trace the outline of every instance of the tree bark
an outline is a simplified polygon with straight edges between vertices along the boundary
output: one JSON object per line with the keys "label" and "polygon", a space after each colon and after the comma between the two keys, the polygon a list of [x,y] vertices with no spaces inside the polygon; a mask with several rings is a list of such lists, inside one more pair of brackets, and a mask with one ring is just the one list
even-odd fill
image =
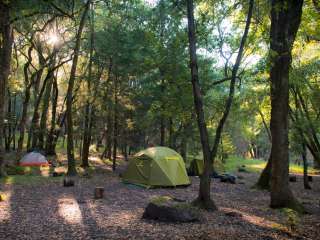
{"label": "tree bark", "polygon": [[32,75],[30,79],[29,80],[29,75],[28,70],[30,65],[32,61],[32,55],[33,45],[31,45],[31,46],[28,50],[28,59],[26,63],[24,65],[24,78],[25,88],[23,105],[22,109],[22,113],[19,125],[20,131],[19,139],[18,139],[17,160],[17,164],[19,163],[20,155],[21,152],[23,148],[24,138],[26,125],[28,109],[30,100],[32,83],[35,76],[35,74]]}
{"label": "tree bark", "polygon": [[73,95],[73,91],[76,74],[78,59],[80,50],[81,38],[82,33],[85,23],[91,0],[88,0],[86,4],[81,18],[80,23],[76,36],[76,41],[74,49],[74,55],[70,75],[67,92],[66,110],[67,130],[67,150],[68,166],[67,175],[71,176],[73,175],[77,175],[76,165],[74,155],[73,128],[72,105]]}
{"label": "tree bark", "polygon": [[272,165],[272,158],[270,153],[269,159],[268,159],[266,167],[263,170],[255,186],[260,189],[267,190],[271,189],[270,188],[271,175]]}
{"label": "tree bark", "polygon": [[[55,76],[54,75],[54,71],[52,71],[48,80],[43,97],[42,111],[41,115],[39,132],[38,133],[38,142],[37,147],[42,150],[44,149],[45,137],[47,134],[47,117],[49,108],[51,92],[52,92],[52,88]],[[53,59],[52,67],[53,66],[55,65],[55,59]]]}
{"label": "tree bark", "polygon": [[199,83],[196,50],[196,41],[193,8],[193,0],[187,0],[188,22],[188,28],[190,60],[191,75],[193,90],[195,108],[202,147],[204,162],[204,169],[203,173],[200,177],[200,185],[198,198],[196,199],[194,203],[199,206],[209,210],[214,210],[216,207],[210,197],[210,174],[213,168],[213,162],[216,157],[224,125],[226,121],[230,111],[233,99],[238,70],[240,66],[245,44],[249,30],[253,9],[254,1],[250,0],[245,29],[241,40],[239,49],[235,64],[233,67],[229,90],[229,94],[223,115],[218,124],[213,146],[211,150],[210,149],[208,133],[204,115],[202,95]]}
{"label": "tree bark", "polygon": [[303,0],[272,0],[271,18],[270,45],[271,67],[270,71],[271,87],[271,119],[270,124],[272,139],[272,146],[271,150],[272,162],[271,191],[271,207],[276,208],[281,208],[286,207],[298,210],[303,210],[294,197],[289,186],[289,168],[288,135],[288,117],[289,95],[289,70],[292,58],[291,53],[296,34],[300,24],[302,11]]}
{"label": "tree bark", "polygon": [[5,3],[5,1],[0,1],[0,40],[1,38],[0,45],[0,177],[5,175],[3,167],[4,155],[3,136],[5,112],[5,98],[7,86],[8,77],[10,72],[10,67],[12,47],[13,40],[12,27],[10,24],[10,8],[9,3]]}
{"label": "tree bark", "polygon": [[92,119],[93,115],[93,105],[90,98],[95,96],[90,95],[92,89],[91,88],[91,82],[93,81],[92,68],[93,62],[94,40],[94,24],[93,5],[91,5],[90,26],[90,43],[89,70],[87,86],[88,86],[88,91],[89,95],[86,104],[85,114],[84,131],[83,139],[82,154],[82,167],[87,168],[85,167],[89,167],[89,151],[91,143],[92,133],[92,127],[93,123]]}
{"label": "tree bark", "polygon": [[113,118],[114,116],[113,125],[113,157],[112,159],[113,161],[112,168],[114,172],[116,169],[116,157],[117,153],[118,137],[118,79],[117,74],[114,79],[114,111]]}
{"label": "tree bark", "polygon": [[198,197],[194,202],[194,204],[200,207],[204,208],[208,210],[216,210],[217,208],[212,200],[210,196],[210,179],[209,174],[211,173],[207,170],[211,167],[210,151],[209,140],[207,128],[205,121],[205,116],[203,108],[203,100],[200,87],[198,73],[198,67],[196,51],[196,35],[195,30],[194,11],[193,0],[187,0],[188,26],[189,49],[190,57],[191,81],[192,82],[194,102],[195,109],[197,116],[197,120],[200,136],[203,154],[204,161],[204,165],[205,165],[203,174],[200,177],[200,185]]}
{"label": "tree bark", "polygon": [[51,120],[50,129],[47,135],[45,151],[47,155],[55,155],[55,147],[54,142],[56,131],[57,133],[56,126],[56,115],[58,96],[58,87],[57,78],[55,77],[53,82],[52,97],[52,103],[51,116]]}
{"label": "tree bark", "polygon": [[307,189],[311,189],[311,187],[309,183],[308,174],[308,167],[306,145],[305,143],[302,143],[302,154],[301,152],[303,163],[303,168],[304,172],[303,176],[304,182],[304,188]]}

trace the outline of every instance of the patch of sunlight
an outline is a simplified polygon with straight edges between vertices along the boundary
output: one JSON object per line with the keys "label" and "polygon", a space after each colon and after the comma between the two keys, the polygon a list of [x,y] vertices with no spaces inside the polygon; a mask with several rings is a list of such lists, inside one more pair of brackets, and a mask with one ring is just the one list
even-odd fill
{"label": "patch of sunlight", "polygon": [[251,214],[247,212],[240,211],[235,209],[227,208],[223,208],[226,209],[228,211],[236,212],[241,214],[243,219],[248,222],[254,225],[259,226],[266,228],[266,227],[269,228],[274,229],[276,225],[277,226],[277,230],[278,228],[279,230],[282,225],[274,221],[271,221],[263,217],[261,217]]}
{"label": "patch of sunlight", "polygon": [[72,224],[82,224],[82,216],[80,208],[76,200],[72,198],[63,198],[58,200],[58,205],[59,209],[58,212],[59,214],[67,223]]}
{"label": "patch of sunlight", "polygon": [[90,158],[90,161],[98,163],[101,163],[102,162],[100,158],[96,156],[90,156],[89,160]]}
{"label": "patch of sunlight", "polygon": [[256,169],[259,170],[257,169],[261,170],[265,168],[266,164],[267,163],[259,163],[261,164],[256,164],[250,165],[247,167],[254,169]]}
{"label": "patch of sunlight", "polygon": [[0,192],[3,198],[3,201],[0,202],[0,222],[2,221],[6,221],[10,220],[11,216],[11,205],[10,207],[11,199],[11,191],[8,191],[4,192]]}

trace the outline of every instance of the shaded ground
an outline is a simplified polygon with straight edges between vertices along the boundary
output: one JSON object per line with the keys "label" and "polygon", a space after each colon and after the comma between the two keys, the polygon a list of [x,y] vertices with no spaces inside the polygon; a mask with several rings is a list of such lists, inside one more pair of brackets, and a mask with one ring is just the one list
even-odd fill
{"label": "shaded ground", "polygon": [[[92,178],[81,177],[77,179],[75,187],[66,188],[62,187],[62,178],[53,178],[28,184],[18,183],[2,184],[1,188],[7,198],[4,202],[0,202],[0,239],[140,239],[239,239],[319,239],[320,233],[320,212],[319,208],[320,190],[320,178],[314,176],[313,189],[308,191],[304,190],[301,177],[292,186],[295,193],[313,214],[296,217],[285,211],[268,209],[269,196],[267,192],[250,189],[258,175],[251,173],[242,173],[243,179],[241,184],[229,184],[221,183],[215,180],[212,186],[212,192],[216,203],[219,207],[219,211],[211,213],[203,212],[201,222],[197,223],[177,224],[160,223],[141,219],[143,211],[150,197],[157,195],[168,195],[188,200],[192,200],[197,194],[199,181],[198,177],[192,177],[192,185],[187,188],[145,189],[121,183],[118,174],[112,174],[109,168],[96,161],[96,165],[100,166]],[[101,200],[93,200],[93,189],[97,186],[105,187],[105,198]],[[229,212],[236,212],[241,214],[225,214]]]}

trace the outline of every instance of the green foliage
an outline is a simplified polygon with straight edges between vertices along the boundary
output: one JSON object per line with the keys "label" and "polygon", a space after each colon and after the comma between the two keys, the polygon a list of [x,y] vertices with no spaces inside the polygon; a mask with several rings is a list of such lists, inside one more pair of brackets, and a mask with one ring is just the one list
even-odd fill
{"label": "green foliage", "polygon": [[285,224],[290,232],[296,230],[297,226],[299,225],[301,220],[298,212],[294,210],[287,208],[283,208],[285,209],[281,209],[281,211],[285,218],[286,223]]}

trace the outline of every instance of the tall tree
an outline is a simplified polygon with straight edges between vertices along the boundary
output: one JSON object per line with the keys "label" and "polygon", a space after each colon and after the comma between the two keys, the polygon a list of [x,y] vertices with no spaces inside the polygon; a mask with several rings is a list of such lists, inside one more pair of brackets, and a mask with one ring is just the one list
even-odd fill
{"label": "tall tree", "polygon": [[89,61],[87,86],[89,95],[86,103],[85,110],[84,135],[83,133],[83,135],[82,158],[82,167],[89,167],[89,150],[91,142],[92,134],[93,107],[92,100],[93,96],[90,94],[92,90],[91,87],[93,79],[93,64],[94,42],[94,6],[95,5],[91,4],[90,19],[90,42]]}
{"label": "tall tree", "polygon": [[5,97],[7,89],[7,84],[8,78],[10,71],[11,55],[13,39],[12,28],[10,22],[10,7],[11,7],[7,1],[0,1],[0,60],[0,177],[4,175],[3,166],[4,155],[3,136],[5,116]]}
{"label": "tall tree", "polygon": [[194,15],[194,11],[193,0],[187,0],[188,30],[190,59],[191,79],[193,89],[194,103],[200,135],[204,162],[204,170],[200,178],[200,185],[198,197],[194,202],[194,204],[199,206],[208,210],[215,210],[216,207],[210,196],[210,174],[212,170],[213,162],[217,154],[224,125],[230,112],[235,90],[235,84],[238,77],[237,75],[241,62],[245,44],[248,34],[253,10],[254,0],[249,0],[249,8],[244,32],[242,36],[238,53],[235,63],[232,69],[232,74],[229,80],[230,80],[229,95],[226,102],[223,114],[218,124],[212,149],[210,147],[208,130],[207,129],[207,125],[205,121],[205,116],[203,104],[203,98],[199,81],[198,67],[196,51],[196,35]]}
{"label": "tall tree", "polygon": [[287,207],[297,209],[301,208],[290,189],[288,180],[289,178],[288,123],[289,91],[289,73],[292,57],[291,53],[294,41],[300,24],[302,12],[303,0],[272,0],[271,19],[270,42],[270,55],[271,67],[270,71],[271,87],[271,118],[270,125],[272,137],[272,144],[271,153],[272,159],[271,166],[272,170],[271,179],[271,207],[276,208],[280,208]]}
{"label": "tall tree", "polygon": [[81,38],[90,5],[91,0],[88,0],[85,5],[77,32],[76,36],[76,40],[74,50],[74,54],[71,68],[70,75],[67,92],[66,111],[67,136],[67,151],[68,165],[68,169],[67,174],[70,176],[77,174],[75,160],[74,156],[73,127],[72,107],[73,95],[73,91],[75,80],[78,61],[80,50]]}

